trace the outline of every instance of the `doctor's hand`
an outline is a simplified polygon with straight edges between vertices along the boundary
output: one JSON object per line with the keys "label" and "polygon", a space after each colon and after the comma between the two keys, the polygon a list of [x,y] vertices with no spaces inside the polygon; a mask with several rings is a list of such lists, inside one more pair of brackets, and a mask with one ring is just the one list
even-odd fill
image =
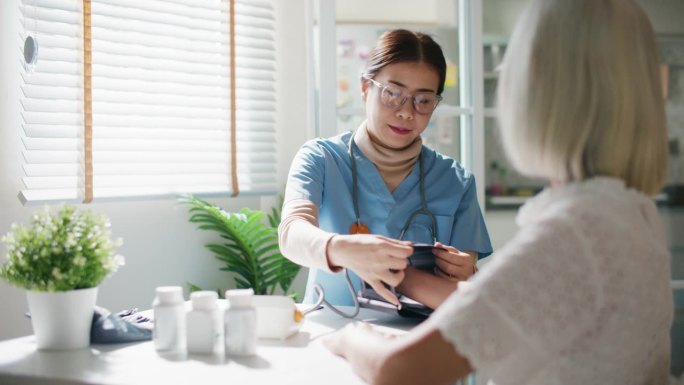
{"label": "doctor's hand", "polygon": [[327,252],[329,266],[344,267],[353,271],[366,282],[382,297],[395,305],[399,304],[398,298],[382,283],[395,287],[404,279],[404,270],[407,265],[407,259],[414,252],[408,241],[401,241],[377,235],[363,234],[356,234],[352,235],[334,235],[328,243]]}
{"label": "doctor's hand", "polygon": [[474,274],[476,270],[475,264],[477,257],[475,252],[469,252],[461,251],[453,247],[437,242],[435,246],[446,250],[433,249],[433,253],[436,257],[436,274],[441,277],[453,281],[462,281],[466,280]]}

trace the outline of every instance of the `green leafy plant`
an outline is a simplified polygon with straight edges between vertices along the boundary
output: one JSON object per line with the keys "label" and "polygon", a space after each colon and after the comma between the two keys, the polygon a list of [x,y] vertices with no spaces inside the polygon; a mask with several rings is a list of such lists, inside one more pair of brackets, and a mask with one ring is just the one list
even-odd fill
{"label": "green leafy plant", "polygon": [[10,231],[1,240],[6,247],[6,262],[0,269],[0,276],[11,284],[24,289],[40,291],[63,291],[97,287],[104,278],[113,273],[124,263],[124,258],[114,252],[122,243],[121,239],[112,240],[109,221],[106,217],[89,211],[79,212],[72,206],[64,205],[58,213],[52,213],[48,207],[32,216],[29,227],[14,223]]}
{"label": "green leafy plant", "polygon": [[270,212],[268,215],[268,221],[270,226],[277,229],[280,223],[281,219],[282,207],[284,202],[284,198],[281,194],[279,197],[279,202],[276,206],[272,207]]}
{"label": "green leafy plant", "polygon": [[274,294],[276,289],[280,288],[285,294],[289,294],[290,288],[301,267],[284,257],[280,252],[278,244],[277,225],[280,220],[280,210],[273,210],[269,218],[270,225],[264,224],[265,212],[244,208],[237,213],[230,213],[215,205],[194,196],[190,195],[181,197],[180,201],[190,207],[190,222],[197,224],[199,229],[216,231],[220,236],[223,242],[209,244],[205,246],[214,253],[215,257],[225,264],[220,270],[236,273],[235,281],[237,288],[253,288],[255,294],[268,295]]}

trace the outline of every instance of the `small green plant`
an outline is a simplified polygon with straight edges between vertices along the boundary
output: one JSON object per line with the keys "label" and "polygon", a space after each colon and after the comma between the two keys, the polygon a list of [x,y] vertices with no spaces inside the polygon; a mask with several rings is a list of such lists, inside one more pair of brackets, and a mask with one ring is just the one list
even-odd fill
{"label": "small green plant", "polygon": [[272,295],[278,287],[284,293],[288,295],[292,284],[301,267],[284,257],[280,252],[278,244],[277,225],[280,220],[280,210],[273,210],[269,216],[269,225],[264,224],[265,214],[261,211],[244,208],[237,213],[230,213],[215,205],[191,195],[181,197],[180,201],[190,207],[190,222],[197,224],[199,229],[216,231],[220,236],[223,242],[209,244],[205,246],[214,253],[215,257],[225,264],[220,270],[236,273],[235,281],[237,288],[252,288],[256,294],[265,295]]}
{"label": "small green plant", "polygon": [[6,247],[6,262],[0,269],[0,276],[11,284],[24,289],[39,291],[63,291],[90,288],[99,285],[105,277],[115,272],[124,262],[124,258],[114,252],[122,243],[121,239],[112,240],[109,221],[103,216],[90,211],[78,212],[73,206],[63,205],[59,212],[51,213],[48,207],[34,215],[28,227],[14,223],[10,232],[3,237],[1,241]]}

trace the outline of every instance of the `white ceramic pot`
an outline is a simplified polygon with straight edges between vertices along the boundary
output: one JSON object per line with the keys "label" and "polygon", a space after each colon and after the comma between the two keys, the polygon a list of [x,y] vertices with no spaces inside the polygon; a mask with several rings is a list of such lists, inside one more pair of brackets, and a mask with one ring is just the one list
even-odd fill
{"label": "white ceramic pot", "polygon": [[41,350],[68,350],[84,348],[90,345],[90,335],[98,287],[93,288],[56,292],[27,291],[27,296],[33,329],[36,338],[37,348]]}

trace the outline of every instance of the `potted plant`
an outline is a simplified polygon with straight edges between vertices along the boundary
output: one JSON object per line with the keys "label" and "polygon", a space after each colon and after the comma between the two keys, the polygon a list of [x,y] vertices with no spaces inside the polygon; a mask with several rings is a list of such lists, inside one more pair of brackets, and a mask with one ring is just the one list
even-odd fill
{"label": "potted plant", "polygon": [[221,270],[232,272],[236,274],[235,281],[237,288],[252,288],[257,295],[273,295],[278,288],[285,294],[290,294],[291,286],[301,267],[283,256],[280,252],[278,242],[277,228],[280,217],[279,209],[273,209],[269,218],[269,224],[264,224],[265,212],[244,208],[237,213],[231,213],[211,203],[191,195],[182,197],[180,201],[189,206],[190,216],[190,222],[197,224],[199,229],[216,231],[221,236],[221,242],[205,245],[225,265]]}
{"label": "potted plant", "polygon": [[91,211],[79,212],[72,206],[64,205],[56,214],[47,207],[33,216],[28,226],[13,224],[10,231],[1,240],[6,248],[6,261],[0,269],[0,276],[12,285],[26,290],[30,314],[38,349],[50,350],[75,349],[88,346],[98,286],[104,278],[116,271],[124,262],[123,257],[115,253],[115,249],[123,242],[119,239],[112,241],[108,219]]}

